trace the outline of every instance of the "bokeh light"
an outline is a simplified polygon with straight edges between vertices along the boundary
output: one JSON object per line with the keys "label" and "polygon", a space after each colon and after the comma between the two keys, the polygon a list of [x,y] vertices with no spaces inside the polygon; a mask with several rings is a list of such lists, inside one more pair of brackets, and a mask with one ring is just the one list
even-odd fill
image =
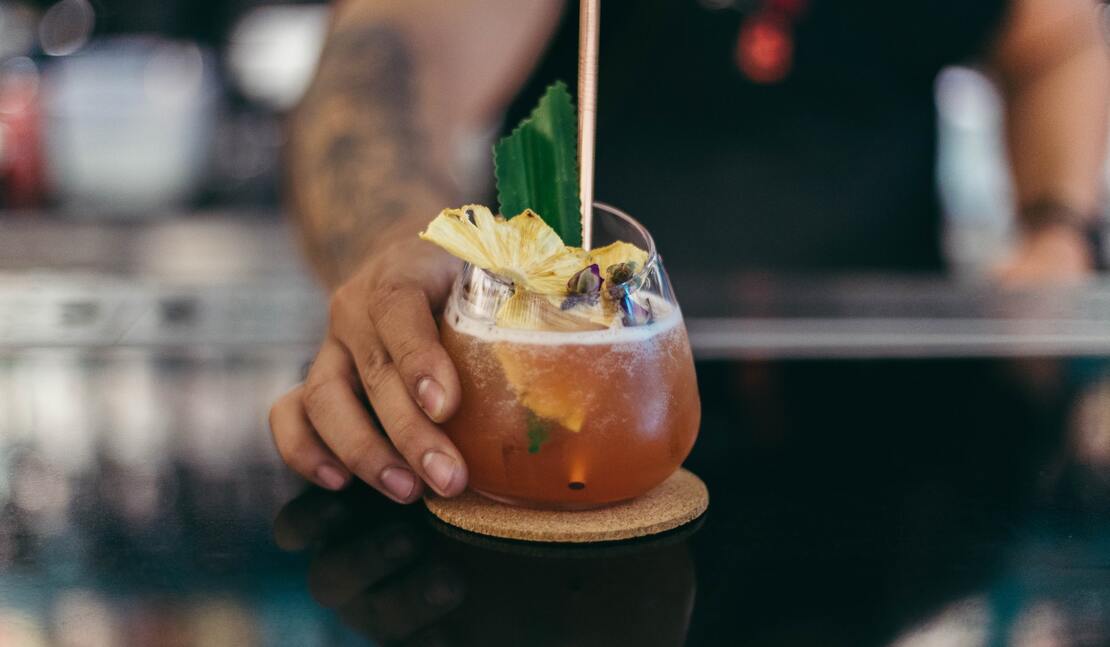
{"label": "bokeh light", "polygon": [[22,56],[30,53],[35,41],[35,26],[38,19],[38,13],[27,4],[19,2],[0,2],[0,60],[10,56]]}
{"label": "bokeh light", "polygon": [[52,56],[60,56],[72,54],[82,48],[89,40],[95,24],[95,12],[88,0],[60,0],[46,11],[39,24],[39,40],[43,51]]}
{"label": "bokeh light", "polygon": [[229,45],[228,58],[232,75],[240,90],[248,97],[278,109],[287,109],[297,102],[307,87],[322,49],[329,16],[327,9],[321,6],[273,6],[254,9],[244,16],[233,31]]}
{"label": "bokeh light", "polygon": [[144,71],[143,83],[147,98],[155,105],[176,107],[183,103],[192,103],[201,91],[205,74],[203,54],[197,45],[190,43],[167,41],[158,45],[151,54]]}

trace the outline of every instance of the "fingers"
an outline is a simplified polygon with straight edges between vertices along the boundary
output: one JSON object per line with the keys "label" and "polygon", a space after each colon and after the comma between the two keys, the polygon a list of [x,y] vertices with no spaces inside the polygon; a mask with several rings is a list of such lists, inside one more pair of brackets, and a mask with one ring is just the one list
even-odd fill
{"label": "fingers", "polygon": [[[446,436],[432,421],[445,419],[457,407],[459,394],[458,378],[452,363],[441,345],[427,298],[419,288],[380,288],[367,299],[361,294],[340,290],[332,300],[332,329],[353,360],[357,374],[374,410],[392,443],[423,480],[442,496],[453,496],[465,490],[467,474],[461,455]],[[380,321],[387,328],[383,337],[374,321]]]}
{"label": "fingers", "polygon": [[269,419],[272,436],[276,447],[283,460],[296,472],[313,483],[330,490],[339,490],[346,486],[350,478],[350,473],[319,437],[305,413],[302,403],[304,387],[298,386],[278,400],[271,409]]}
{"label": "fingers", "polygon": [[362,378],[367,395],[372,406],[394,446],[427,484],[442,496],[454,496],[464,491],[467,480],[467,472],[463,459],[449,439],[437,426],[433,424],[411,398],[396,367],[374,334],[365,334],[356,347],[364,354]]}
{"label": "fingers", "polygon": [[309,374],[304,393],[304,406],[309,419],[325,443],[347,468],[365,482],[397,502],[408,503],[417,499],[423,491],[420,482],[406,465],[405,461],[375,427],[367,411],[355,392],[357,382],[353,372],[354,368],[345,350],[336,340],[329,338],[324,344]]}
{"label": "fingers", "polygon": [[[416,401],[431,420],[441,422],[449,418],[458,406],[460,391],[458,377],[453,364],[439,340],[439,335],[427,296],[418,286],[373,287],[371,293],[354,292],[355,288],[338,290],[332,301],[331,323],[335,336],[352,352],[359,374],[363,377],[378,364],[390,362],[400,375],[409,397]],[[371,340],[367,329],[371,324],[378,335],[378,340]],[[384,350],[385,357],[377,356]]]}
{"label": "fingers", "polygon": [[454,365],[440,341],[438,330],[425,293],[419,289],[402,287],[380,291],[374,302],[389,305],[371,309],[370,317],[383,346],[395,365],[409,393],[433,421],[441,422],[449,418],[458,407],[460,396],[459,380]]}

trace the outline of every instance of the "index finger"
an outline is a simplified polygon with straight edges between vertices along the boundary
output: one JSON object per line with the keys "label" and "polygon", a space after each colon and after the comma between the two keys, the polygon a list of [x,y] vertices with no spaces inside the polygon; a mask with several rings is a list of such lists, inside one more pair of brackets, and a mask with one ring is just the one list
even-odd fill
{"label": "index finger", "polygon": [[375,309],[370,315],[382,343],[393,359],[403,380],[410,392],[433,421],[442,422],[452,416],[459,404],[461,387],[455,366],[440,340],[439,330],[426,295],[423,291],[413,288],[399,287],[388,290],[381,303],[389,303],[388,307]]}
{"label": "index finger", "polygon": [[[452,416],[459,405],[461,389],[456,369],[450,357],[440,341],[439,332],[428,297],[424,291],[415,285],[385,285],[375,289],[370,296],[367,314],[382,346],[397,370],[409,394],[433,422],[443,422]],[[359,333],[339,329],[339,336],[351,350],[357,364],[374,353],[365,347],[366,330]],[[359,372],[364,375],[366,367],[359,365]],[[355,318],[345,318],[348,323]]]}

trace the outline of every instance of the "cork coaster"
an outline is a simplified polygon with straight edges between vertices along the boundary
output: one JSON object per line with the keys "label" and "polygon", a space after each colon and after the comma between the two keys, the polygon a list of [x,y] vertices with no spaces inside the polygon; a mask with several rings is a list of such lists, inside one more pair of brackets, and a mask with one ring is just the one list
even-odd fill
{"label": "cork coaster", "polygon": [[668,479],[648,493],[631,501],[609,507],[582,511],[561,511],[520,508],[496,502],[470,491],[451,499],[431,497],[425,499],[426,506],[437,517],[446,523],[465,530],[489,536],[533,542],[580,543],[617,541],[658,534],[681,526],[699,517],[708,507],[708,492],[704,483],[695,475],[684,469],[680,469]]}
{"label": "cork coaster", "polygon": [[672,530],[653,535],[617,541],[607,541],[595,543],[560,543],[521,541],[488,536],[461,529],[446,523],[433,515],[429,515],[429,521],[436,530],[448,538],[472,547],[513,555],[547,559],[596,559],[641,554],[648,551],[666,547],[686,541],[700,530],[707,517],[703,514],[694,520]]}

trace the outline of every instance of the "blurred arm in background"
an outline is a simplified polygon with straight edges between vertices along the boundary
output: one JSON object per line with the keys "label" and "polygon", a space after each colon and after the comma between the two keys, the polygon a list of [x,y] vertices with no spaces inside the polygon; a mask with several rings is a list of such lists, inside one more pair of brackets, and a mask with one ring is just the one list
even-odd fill
{"label": "blurred arm in background", "polygon": [[1006,102],[1007,141],[1017,193],[1022,239],[1013,257],[999,268],[1000,277],[1012,283],[1067,280],[1083,277],[1090,271],[1094,261],[1084,230],[1093,227],[1102,192],[1102,174],[1106,158],[1110,65],[1098,3],[1093,0],[1015,0],[991,60]]}
{"label": "blurred arm in background", "polygon": [[372,248],[381,248],[392,240],[411,238],[441,210],[460,200],[456,164],[458,145],[491,125],[524,79],[545,44],[562,4],[558,2],[499,0],[436,1],[424,0],[351,0],[336,3],[332,26],[314,80],[292,118],[286,164],[293,210],[313,265],[332,288],[359,266]]}

